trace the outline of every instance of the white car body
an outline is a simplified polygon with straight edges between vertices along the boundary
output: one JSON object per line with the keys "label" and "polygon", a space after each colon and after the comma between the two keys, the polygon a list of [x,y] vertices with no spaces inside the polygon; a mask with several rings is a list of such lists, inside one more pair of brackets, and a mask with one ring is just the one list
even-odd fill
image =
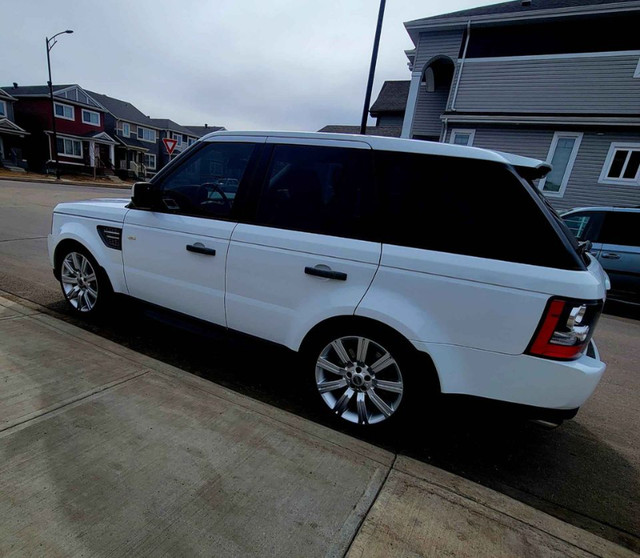
{"label": "white car body", "polygon": [[[52,230],[48,240],[52,267],[56,265],[56,248],[64,241],[72,240],[87,248],[107,274],[114,291],[228,328],[266,339],[298,351],[311,329],[331,318],[357,316],[390,326],[434,362],[442,393],[470,395],[549,409],[569,410],[578,408],[592,393],[606,369],[595,349],[574,360],[560,361],[525,354],[551,296],[604,301],[606,277],[595,258],[585,270],[565,270],[264,226],[128,208],[129,200],[103,199],[57,205],[54,211]],[[204,137],[201,142],[251,141],[334,146],[460,156],[534,168],[543,162],[462,146],[388,138],[298,133],[241,133],[221,132]],[[96,225],[122,227],[122,251],[107,247],[96,232]],[[334,281],[301,273],[304,268],[318,266],[346,273],[349,281]],[[185,245],[198,243],[217,252],[213,259],[185,251]]]}

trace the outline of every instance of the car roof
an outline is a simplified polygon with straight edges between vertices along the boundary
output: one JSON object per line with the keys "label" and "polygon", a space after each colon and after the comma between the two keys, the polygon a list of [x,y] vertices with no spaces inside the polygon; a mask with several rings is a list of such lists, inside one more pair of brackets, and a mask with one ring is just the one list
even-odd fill
{"label": "car roof", "polygon": [[491,161],[515,166],[520,168],[549,170],[550,166],[541,160],[479,148],[430,141],[385,137],[372,135],[340,134],[317,132],[256,131],[218,131],[205,136],[199,141],[210,141],[220,137],[240,136],[245,137],[264,137],[288,139],[307,139],[319,141],[339,141],[358,142],[369,145],[373,150],[380,150],[457,157]]}
{"label": "car roof", "polygon": [[599,211],[632,212],[640,212],[640,206],[626,207],[604,206],[591,206],[587,207],[583,207],[573,208],[563,213],[563,216],[569,215],[577,212],[590,211]]}

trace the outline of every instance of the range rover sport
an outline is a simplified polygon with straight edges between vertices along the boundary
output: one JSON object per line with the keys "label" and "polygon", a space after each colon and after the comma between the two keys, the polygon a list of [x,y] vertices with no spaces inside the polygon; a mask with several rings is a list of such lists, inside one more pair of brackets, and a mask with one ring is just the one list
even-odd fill
{"label": "range rover sport", "polygon": [[156,175],[150,183],[135,183],[131,199],[103,199],[57,205],[48,242],[51,263],[72,311],[87,316],[106,310],[111,294],[119,293],[202,320],[283,345],[302,354],[301,380],[311,382],[329,413],[358,425],[380,424],[425,400],[430,391],[468,395],[513,403],[571,418],[596,387],[605,369],[591,338],[606,295],[606,275],[534,190],[530,182],[545,175],[551,168],[541,161],[464,146],[388,138],[311,133],[217,132],[204,137]]}

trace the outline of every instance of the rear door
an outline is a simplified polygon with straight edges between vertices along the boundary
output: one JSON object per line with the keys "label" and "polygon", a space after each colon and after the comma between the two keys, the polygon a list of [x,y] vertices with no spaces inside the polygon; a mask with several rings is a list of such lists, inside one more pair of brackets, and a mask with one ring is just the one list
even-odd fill
{"label": "rear door", "polygon": [[597,257],[610,278],[612,286],[611,296],[640,301],[640,210],[631,209],[625,210],[619,209],[607,212],[606,211],[598,239],[598,248]]}
{"label": "rear door", "polygon": [[228,327],[297,349],[301,340],[312,326],[330,316],[352,315],[374,277],[381,254],[381,243],[371,240],[373,204],[373,190],[371,150],[365,142],[316,140],[282,140],[270,137],[267,141],[269,153],[260,191],[256,193],[255,215],[250,223],[241,223],[234,229],[228,254],[226,302]]}
{"label": "rear door", "polygon": [[226,258],[230,236],[236,224],[236,214],[240,208],[239,197],[246,188],[252,166],[262,140],[254,138],[224,137],[207,143],[185,160],[155,185],[161,191],[162,207],[152,210],[131,209],[126,216],[123,233],[123,255],[125,276],[129,294],[139,299],[221,325],[225,325],[224,295]]}

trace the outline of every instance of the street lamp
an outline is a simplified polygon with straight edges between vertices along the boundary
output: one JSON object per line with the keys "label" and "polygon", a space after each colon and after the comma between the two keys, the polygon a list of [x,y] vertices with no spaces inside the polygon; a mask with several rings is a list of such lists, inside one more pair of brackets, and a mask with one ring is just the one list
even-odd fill
{"label": "street lamp", "polygon": [[48,83],[50,96],[51,108],[53,139],[53,153],[55,154],[56,170],[56,178],[60,180],[59,158],[57,148],[57,137],[53,91],[51,72],[50,56],[50,52],[57,42],[55,38],[62,34],[70,34],[74,32],[71,30],[66,30],[56,34],[50,38],[46,38],[47,61],[48,67],[48,74],[49,78]]}
{"label": "street lamp", "polygon": [[366,126],[369,113],[369,107],[378,53],[381,32],[385,8],[386,0],[381,0],[380,3],[376,30],[371,60],[368,80],[362,117],[360,131],[361,136],[366,134]]}

